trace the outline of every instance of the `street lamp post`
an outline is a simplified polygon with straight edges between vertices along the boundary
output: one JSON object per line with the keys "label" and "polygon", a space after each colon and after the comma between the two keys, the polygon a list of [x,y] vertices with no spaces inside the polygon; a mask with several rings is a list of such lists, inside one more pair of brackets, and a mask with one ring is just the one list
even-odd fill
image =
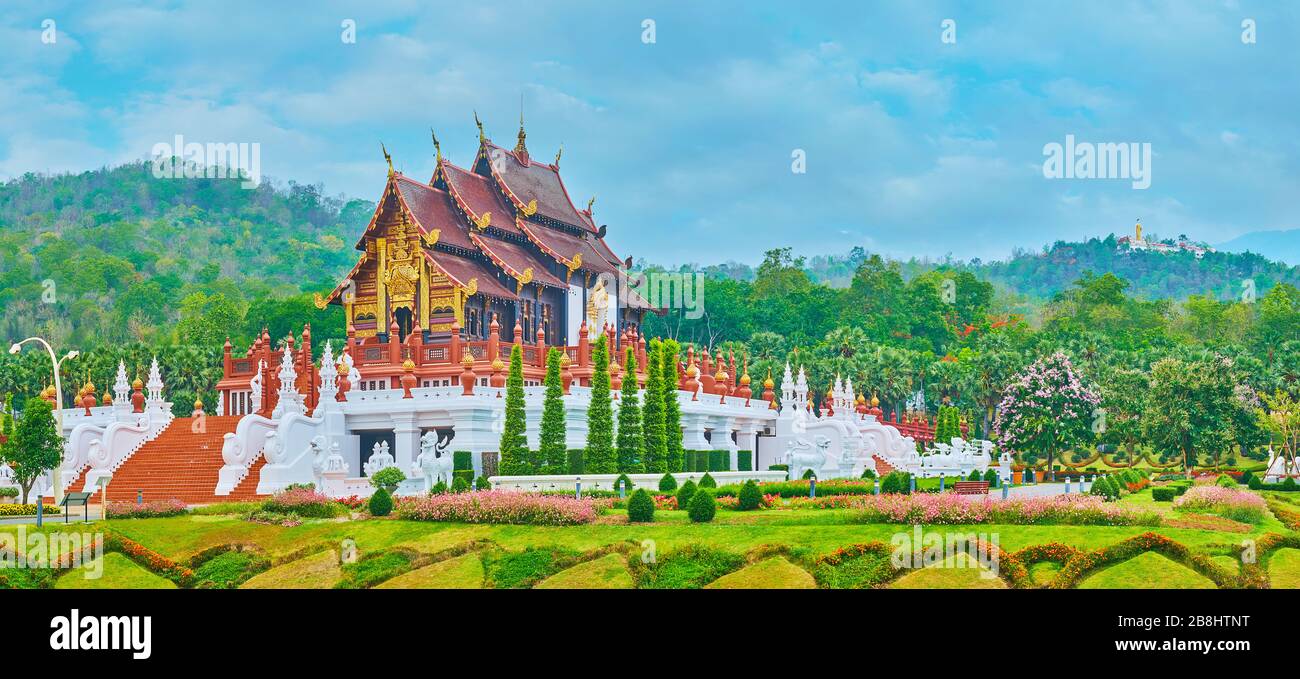
{"label": "street lamp post", "polygon": [[76,358],[80,352],[74,350],[68,351],[62,358],[58,358],[51,346],[47,341],[39,337],[30,337],[12,345],[9,350],[9,354],[17,354],[21,351],[22,345],[32,341],[37,342],[45,348],[51,360],[53,368],[56,402],[56,413],[58,432],[61,442],[59,460],[52,471],[54,498],[56,505],[62,501],[63,493],[61,481],[61,470],[64,452],[62,443],[64,436],[62,411],[63,407],[60,372],[60,368],[63,361]]}

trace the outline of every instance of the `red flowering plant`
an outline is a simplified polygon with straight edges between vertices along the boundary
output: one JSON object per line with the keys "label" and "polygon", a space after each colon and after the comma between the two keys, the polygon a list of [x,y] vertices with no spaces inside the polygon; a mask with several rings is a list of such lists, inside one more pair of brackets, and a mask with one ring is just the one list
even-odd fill
{"label": "red flowering plant", "polygon": [[335,501],[353,510],[361,509],[367,505],[368,499],[354,494],[344,498],[337,498]]}
{"label": "red flowering plant", "polygon": [[104,548],[105,552],[117,552],[122,554],[145,569],[172,581],[181,587],[187,587],[192,583],[194,575],[192,570],[130,539],[111,531],[105,534]]}

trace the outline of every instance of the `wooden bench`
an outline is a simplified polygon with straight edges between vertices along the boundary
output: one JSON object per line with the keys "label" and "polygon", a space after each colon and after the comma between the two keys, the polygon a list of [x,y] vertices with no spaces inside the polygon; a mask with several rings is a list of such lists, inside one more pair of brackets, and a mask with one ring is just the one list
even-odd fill
{"label": "wooden bench", "polygon": [[989,491],[989,483],[985,481],[960,481],[955,483],[954,488],[954,492],[959,495],[987,495]]}

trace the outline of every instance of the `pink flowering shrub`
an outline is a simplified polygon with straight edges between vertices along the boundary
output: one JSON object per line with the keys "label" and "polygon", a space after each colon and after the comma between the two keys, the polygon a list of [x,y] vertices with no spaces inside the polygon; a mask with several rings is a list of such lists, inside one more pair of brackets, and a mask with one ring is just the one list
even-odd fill
{"label": "pink flowering shrub", "polygon": [[339,512],[341,506],[328,496],[310,488],[299,487],[279,492],[263,502],[262,511],[284,514],[295,514],[302,517],[319,518],[328,518],[336,516]]}
{"label": "pink flowering shrub", "polygon": [[1101,497],[1076,494],[1000,501],[985,497],[924,493],[912,495],[890,494],[850,497],[800,498],[791,499],[786,508],[842,508],[863,510],[856,520],[865,523],[894,523],[939,525],[992,523],[998,524],[1079,525],[1159,525],[1161,516],[1156,512],[1144,511],[1104,502]]}
{"label": "pink flowering shrub", "polygon": [[1175,500],[1174,507],[1178,510],[1213,514],[1234,520],[1249,523],[1259,523],[1264,519],[1267,509],[1266,501],[1261,497],[1248,491],[1212,485],[1196,485]]}
{"label": "pink flowering shrub", "polygon": [[107,507],[109,519],[142,518],[152,518],[174,516],[187,513],[187,504],[177,499],[167,499],[165,500],[155,500],[139,504],[132,502],[109,502]]}
{"label": "pink flowering shrub", "polygon": [[498,524],[548,525],[552,526],[586,524],[595,520],[599,512],[596,499],[552,496],[511,491],[493,490],[468,493],[438,494],[420,497],[402,497],[397,499],[395,513],[399,518],[408,520]]}

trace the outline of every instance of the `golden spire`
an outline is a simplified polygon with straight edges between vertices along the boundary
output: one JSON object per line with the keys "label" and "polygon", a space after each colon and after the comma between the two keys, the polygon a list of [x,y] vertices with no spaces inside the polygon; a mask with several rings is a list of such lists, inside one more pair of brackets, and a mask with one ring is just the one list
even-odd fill
{"label": "golden spire", "polygon": [[764,381],[764,385],[765,389],[770,389],[774,387],[774,382],[772,374],[770,366],[767,375]]}
{"label": "golden spire", "polygon": [[558,168],[560,160],[562,155],[563,147],[562,142],[557,150],[557,151],[553,165]]}
{"label": "golden spire", "polygon": [[1141,223],[1139,218],[1136,223],[1135,228],[1135,241],[1142,241],[1142,228]]}
{"label": "golden spire", "polygon": [[387,152],[386,148],[381,141],[381,149],[382,151],[388,166],[388,175],[391,177],[394,173],[391,155]]}
{"label": "golden spire", "polygon": [[527,153],[525,142],[526,135],[524,127],[523,100],[523,96],[521,92],[521,100],[520,123],[519,131],[517,137],[517,143],[514,149],[515,153]]}
{"label": "golden spire", "polygon": [[440,149],[440,145],[433,128],[430,128],[431,133],[433,145],[435,146],[436,156],[436,162],[440,163],[442,158]]}
{"label": "golden spire", "polygon": [[487,140],[484,131],[483,125],[480,120],[475,109],[474,114],[475,123],[478,129],[480,141],[481,143]]}

